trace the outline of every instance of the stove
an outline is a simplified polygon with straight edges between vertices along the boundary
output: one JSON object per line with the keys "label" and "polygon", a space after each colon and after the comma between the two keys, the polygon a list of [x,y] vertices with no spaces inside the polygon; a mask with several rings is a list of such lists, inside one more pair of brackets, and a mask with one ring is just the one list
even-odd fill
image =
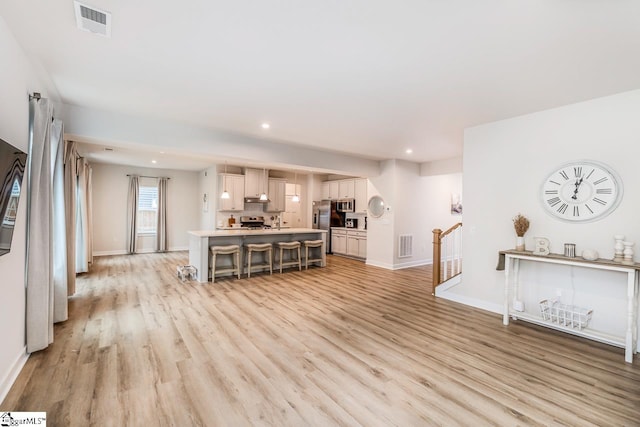
{"label": "stove", "polygon": [[264,220],[264,216],[241,216],[240,219],[241,226],[251,229],[265,229]]}

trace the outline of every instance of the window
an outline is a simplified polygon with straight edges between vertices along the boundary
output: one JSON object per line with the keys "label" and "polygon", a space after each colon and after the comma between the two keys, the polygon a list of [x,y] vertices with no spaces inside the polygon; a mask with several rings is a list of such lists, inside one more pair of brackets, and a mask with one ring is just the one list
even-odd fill
{"label": "window", "polygon": [[17,179],[13,183],[12,189],[3,220],[2,225],[11,227],[14,226],[17,214],[17,210],[20,193],[20,185]]}
{"label": "window", "polygon": [[140,234],[155,234],[157,230],[158,191],[157,187],[141,186],[139,188],[138,210],[137,227],[137,232]]}

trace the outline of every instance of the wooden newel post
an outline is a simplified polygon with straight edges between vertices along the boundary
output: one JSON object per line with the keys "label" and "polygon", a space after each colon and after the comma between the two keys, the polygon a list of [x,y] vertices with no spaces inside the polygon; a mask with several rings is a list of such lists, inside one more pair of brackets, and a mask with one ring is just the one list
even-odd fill
{"label": "wooden newel post", "polygon": [[433,292],[435,295],[435,287],[439,284],[440,280],[441,262],[441,239],[442,229],[433,229],[433,262],[432,266],[433,276]]}

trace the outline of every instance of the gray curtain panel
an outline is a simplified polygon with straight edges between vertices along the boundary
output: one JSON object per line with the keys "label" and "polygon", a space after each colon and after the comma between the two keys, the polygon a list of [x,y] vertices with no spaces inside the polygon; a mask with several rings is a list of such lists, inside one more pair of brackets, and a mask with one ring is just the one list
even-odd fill
{"label": "gray curtain panel", "polygon": [[53,265],[54,307],[53,322],[68,320],[68,309],[67,298],[68,294],[67,281],[67,246],[65,205],[64,156],[63,125],[61,121],[57,119],[53,121],[51,133],[51,152],[53,168],[53,178],[52,182],[53,190],[52,198],[53,208],[53,222],[52,233]]}
{"label": "gray curtain panel", "polygon": [[67,284],[68,296],[75,294],[76,284],[76,222],[75,224],[76,210],[77,174],[77,163],[79,156],[77,152],[77,143],[65,140],[64,165],[64,180],[65,202],[65,223],[67,240],[66,245],[67,269]]}
{"label": "gray curtain panel", "polygon": [[53,105],[45,98],[38,100],[32,99],[29,104],[29,120],[30,134],[28,163],[27,220],[26,300],[26,330],[27,352],[31,353],[46,348],[53,340],[53,312],[54,290],[52,276],[52,257],[51,232],[53,219],[52,208],[52,187],[51,183],[52,171],[50,136],[53,113]]}
{"label": "gray curtain panel", "polygon": [[139,191],[139,180],[138,176],[130,175],[127,208],[127,251],[130,255],[136,252],[137,242],[137,214]]}
{"label": "gray curtain panel", "polygon": [[167,213],[167,190],[168,178],[160,177],[158,183],[158,200],[157,223],[157,229],[156,248],[158,252],[163,252],[167,251],[167,223],[166,219]]}

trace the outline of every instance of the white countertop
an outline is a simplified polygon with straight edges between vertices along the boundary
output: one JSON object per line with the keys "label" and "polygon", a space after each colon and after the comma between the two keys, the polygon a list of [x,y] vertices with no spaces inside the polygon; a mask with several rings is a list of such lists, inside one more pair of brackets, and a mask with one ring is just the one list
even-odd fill
{"label": "white countertop", "polygon": [[304,228],[281,228],[279,231],[277,228],[271,229],[254,230],[244,229],[239,229],[216,230],[202,230],[188,231],[189,234],[197,237],[238,236],[272,235],[285,234],[297,234],[320,233],[327,233],[327,230]]}
{"label": "white countertop", "polygon": [[357,228],[339,227],[331,227],[332,230],[338,230],[357,231],[361,231],[365,232],[368,230],[364,228]]}

